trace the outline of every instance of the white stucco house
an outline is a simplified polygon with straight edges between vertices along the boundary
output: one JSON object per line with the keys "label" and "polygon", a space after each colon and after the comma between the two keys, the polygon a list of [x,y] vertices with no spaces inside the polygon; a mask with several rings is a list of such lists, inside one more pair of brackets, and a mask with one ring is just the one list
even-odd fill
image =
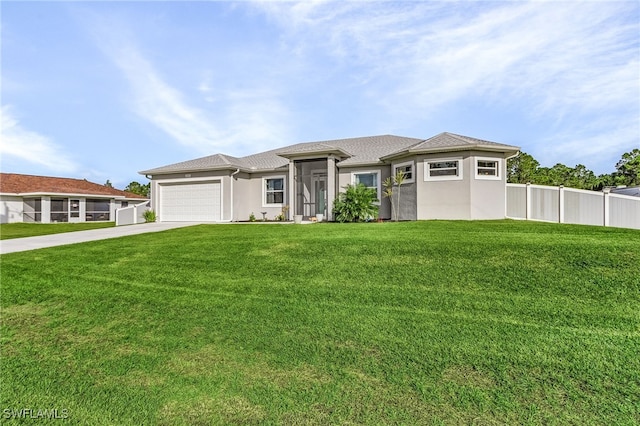
{"label": "white stucco house", "polygon": [[263,213],[270,220],[284,211],[289,219],[296,215],[307,217],[323,214],[325,218],[332,220],[333,201],[346,184],[361,183],[376,190],[380,203],[380,218],[391,218],[390,201],[382,195],[382,182],[399,170],[404,171],[407,178],[401,189],[403,199],[399,216],[400,220],[445,219],[505,219],[506,200],[506,160],[518,153],[519,147],[448,133],[442,133],[428,139],[421,139],[389,135],[300,143],[239,158],[218,154],[146,170],[139,172],[151,180],[151,207],[155,210],[160,221],[206,221],[217,222],[246,221],[252,213],[260,219]]}
{"label": "white stucco house", "polygon": [[106,221],[115,221],[115,209],[147,202],[146,198],[139,195],[115,189],[81,179],[77,179],[8,173],[0,173],[0,223],[30,222],[35,223]]}

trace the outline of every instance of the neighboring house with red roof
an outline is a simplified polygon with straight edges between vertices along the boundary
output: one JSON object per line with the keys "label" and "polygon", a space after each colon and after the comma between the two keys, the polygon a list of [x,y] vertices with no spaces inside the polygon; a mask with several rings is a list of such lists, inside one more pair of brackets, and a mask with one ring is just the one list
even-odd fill
{"label": "neighboring house with red roof", "polygon": [[306,218],[318,215],[333,221],[333,202],[346,185],[360,183],[375,190],[380,204],[379,217],[387,219],[392,217],[391,201],[383,196],[383,181],[401,170],[407,176],[401,188],[401,204],[398,215],[400,220],[446,219],[503,219],[506,214],[506,181],[507,159],[518,153],[520,147],[449,133],[442,133],[427,139],[421,139],[389,135],[300,143],[239,158],[222,153],[139,172],[151,180],[151,208],[156,212],[159,221],[209,221],[214,222],[247,221],[252,213],[260,219],[263,214],[270,219],[281,214]]}
{"label": "neighboring house with red roof", "polygon": [[123,191],[80,179],[28,175],[11,173],[0,173],[0,223],[31,222],[39,222],[43,223],[64,222],[114,221],[116,209],[147,202],[147,198],[133,193]]}

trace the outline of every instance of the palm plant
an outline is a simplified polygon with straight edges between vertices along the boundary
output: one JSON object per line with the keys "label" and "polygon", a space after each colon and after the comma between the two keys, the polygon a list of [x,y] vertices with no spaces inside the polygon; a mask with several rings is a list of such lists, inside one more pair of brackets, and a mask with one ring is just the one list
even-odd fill
{"label": "palm plant", "polygon": [[[384,190],[383,191],[383,195],[389,198],[391,203],[392,211],[392,215],[395,221],[399,221],[400,205],[401,185],[403,184],[406,178],[406,175],[404,171],[400,170],[392,177],[388,177],[383,183]],[[394,194],[397,194],[395,203],[394,200]],[[397,185],[397,191],[393,189]]]}
{"label": "palm plant", "polygon": [[354,185],[348,185],[344,187],[345,191],[340,193],[334,203],[333,213],[337,222],[360,222],[370,220],[376,217],[378,213],[378,206],[375,204],[378,200],[376,190],[368,187],[361,183]]}
{"label": "palm plant", "polygon": [[146,223],[156,222],[157,217],[155,211],[151,209],[148,209],[143,212],[143,219],[144,217]]}

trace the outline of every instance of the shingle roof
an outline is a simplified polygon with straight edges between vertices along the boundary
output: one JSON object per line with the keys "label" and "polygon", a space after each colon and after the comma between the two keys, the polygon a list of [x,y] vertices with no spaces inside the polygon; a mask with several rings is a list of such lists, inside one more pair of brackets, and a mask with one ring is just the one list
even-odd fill
{"label": "shingle roof", "polygon": [[616,194],[640,197],[640,186],[636,186],[634,187],[627,187],[617,188],[611,189],[611,193],[616,193]]}
{"label": "shingle roof", "polygon": [[404,154],[423,151],[427,152],[440,150],[444,152],[452,150],[478,148],[509,151],[520,149],[516,147],[450,133],[443,133],[426,140],[390,135],[373,136],[301,143],[296,144],[240,158],[218,154],[139,172],[143,174],[162,174],[185,171],[227,169],[237,168],[247,171],[258,171],[271,170],[286,167],[289,161],[285,157],[323,152],[340,152],[343,159],[338,163],[338,167],[375,164],[379,164],[385,159]]}
{"label": "shingle roof", "polygon": [[351,166],[381,163],[381,158],[385,156],[404,149],[421,141],[420,139],[390,135],[383,135],[381,136],[375,136],[338,140],[339,146],[349,152],[353,153],[353,156],[341,162],[339,166]]}
{"label": "shingle roof", "polygon": [[0,193],[11,194],[69,194],[80,195],[109,196],[117,198],[136,199],[147,199],[137,194],[108,187],[85,180],[69,178],[39,176],[8,173],[0,173]]}
{"label": "shingle roof", "polygon": [[242,159],[223,154],[216,154],[212,155],[169,165],[139,172],[142,174],[148,174],[165,173],[189,171],[214,170],[219,169],[242,168],[247,168],[247,166]]}
{"label": "shingle roof", "polygon": [[519,150],[519,147],[512,146],[456,134],[445,132],[423,141],[411,147],[408,151],[411,152],[432,151],[463,150],[476,148],[491,149],[506,151]]}

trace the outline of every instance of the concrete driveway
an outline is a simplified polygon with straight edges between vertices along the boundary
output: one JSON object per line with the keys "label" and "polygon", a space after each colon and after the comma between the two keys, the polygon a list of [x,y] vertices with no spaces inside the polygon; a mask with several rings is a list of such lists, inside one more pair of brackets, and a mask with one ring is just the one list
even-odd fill
{"label": "concrete driveway", "polygon": [[0,254],[4,254],[77,243],[107,239],[152,232],[156,232],[189,226],[198,225],[198,222],[158,222],[107,228],[63,233],[48,235],[2,240],[0,242]]}

